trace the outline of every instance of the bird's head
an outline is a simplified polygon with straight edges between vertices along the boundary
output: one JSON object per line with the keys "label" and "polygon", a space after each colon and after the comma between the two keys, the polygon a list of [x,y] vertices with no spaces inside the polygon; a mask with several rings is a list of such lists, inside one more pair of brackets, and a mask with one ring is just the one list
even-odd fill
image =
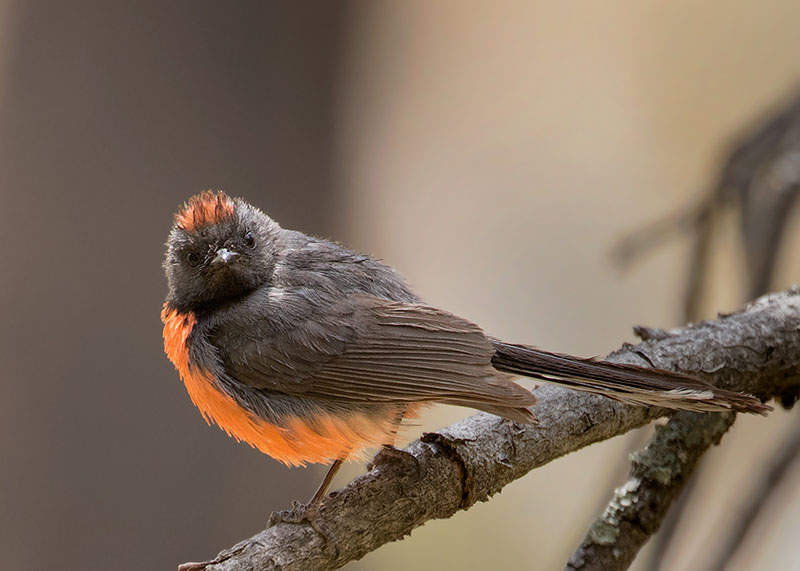
{"label": "bird's head", "polygon": [[276,263],[277,244],[281,230],[280,226],[264,213],[240,199],[232,199],[222,192],[207,191],[191,197],[177,212],[169,236],[164,264],[169,290],[166,303],[182,311],[195,310],[245,295],[270,280]]}

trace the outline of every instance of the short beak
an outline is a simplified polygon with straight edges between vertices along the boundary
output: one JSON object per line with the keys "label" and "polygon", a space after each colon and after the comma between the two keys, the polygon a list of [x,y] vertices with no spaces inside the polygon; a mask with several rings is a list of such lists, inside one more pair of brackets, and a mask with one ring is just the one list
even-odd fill
{"label": "short beak", "polygon": [[211,261],[211,265],[226,264],[239,255],[238,253],[229,250],[225,248],[220,248],[222,249],[217,250],[215,257]]}

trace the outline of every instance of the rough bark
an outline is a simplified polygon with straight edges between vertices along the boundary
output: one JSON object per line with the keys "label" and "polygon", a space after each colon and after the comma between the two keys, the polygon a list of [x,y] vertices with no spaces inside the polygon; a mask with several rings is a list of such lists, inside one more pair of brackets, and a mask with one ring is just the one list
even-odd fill
{"label": "rough bark", "polygon": [[660,527],[671,505],[680,495],[702,456],[712,444],[717,444],[736,418],[733,413],[708,414],[678,412],[664,425],[656,428],[656,434],[645,449],[632,455],[632,467],[630,476],[623,486],[615,490],[614,496],[603,514],[592,525],[583,543],[571,557],[566,567],[566,571],[611,571],[627,569],[641,548]]}
{"label": "rough bark", "polygon": [[[508,483],[557,458],[588,445],[623,433],[670,413],[662,409],[625,406],[602,397],[544,385],[536,391],[539,401],[535,411],[540,421],[536,426],[518,425],[487,414],[479,414],[434,433],[427,434],[409,446],[407,456],[378,456],[373,469],[340,491],[330,495],[321,506],[315,525],[279,523],[221,553],[207,569],[215,571],[336,569],[371,552],[386,543],[402,538],[430,519],[448,517],[494,495]],[[627,344],[609,356],[608,360],[689,372],[724,388],[752,393],[763,398],[777,397],[790,403],[800,391],[800,289],[794,289],[762,298],[735,313],[672,331],[647,330],[648,340],[634,346]]]}

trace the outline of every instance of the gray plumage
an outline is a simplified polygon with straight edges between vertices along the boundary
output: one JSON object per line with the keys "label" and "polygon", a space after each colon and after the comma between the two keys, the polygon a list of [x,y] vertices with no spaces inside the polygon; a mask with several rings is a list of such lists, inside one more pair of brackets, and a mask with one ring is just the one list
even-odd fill
{"label": "gray plumage", "polygon": [[[191,335],[191,359],[214,373],[223,390],[250,412],[278,426],[293,414],[321,412],[342,415],[355,412],[387,416],[411,404],[440,402],[475,408],[525,423],[536,420],[528,408],[537,401],[529,391],[510,381],[511,375],[521,375],[599,393],[624,402],[692,410],[740,410],[763,413],[766,408],[755,398],[725,391],[679,373],[619,365],[544,352],[531,347],[504,343],[487,337],[477,325],[445,311],[425,305],[393,269],[370,257],[353,252],[338,244],[281,228],[276,222],[242,200],[234,200],[235,212],[188,231],[176,223],[170,236],[165,264],[169,287],[167,305],[198,317]],[[233,253],[230,261],[219,263],[221,249]]]}

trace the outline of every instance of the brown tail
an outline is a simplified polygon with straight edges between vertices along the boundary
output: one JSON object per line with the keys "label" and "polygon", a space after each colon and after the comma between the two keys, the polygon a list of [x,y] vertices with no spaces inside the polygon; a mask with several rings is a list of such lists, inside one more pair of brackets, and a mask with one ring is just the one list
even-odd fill
{"label": "brown tail", "polygon": [[753,396],[717,388],[695,378],[675,372],[613,363],[546,352],[528,346],[512,344],[495,341],[495,354],[492,360],[493,366],[500,371],[543,380],[577,390],[596,393],[619,401],[633,404],[705,412],[730,410],[763,414],[773,409]]}

